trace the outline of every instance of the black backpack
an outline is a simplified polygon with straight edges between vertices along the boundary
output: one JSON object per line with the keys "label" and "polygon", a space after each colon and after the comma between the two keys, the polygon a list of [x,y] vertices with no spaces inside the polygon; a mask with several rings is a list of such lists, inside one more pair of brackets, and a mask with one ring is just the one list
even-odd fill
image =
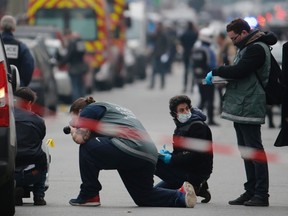
{"label": "black backpack", "polygon": [[204,79],[209,71],[209,53],[208,48],[200,46],[202,47],[197,47],[192,49],[191,59],[193,71],[194,77],[199,80],[200,80]]}
{"label": "black backpack", "polygon": [[266,94],[266,104],[271,105],[277,105],[282,104],[282,95],[285,88],[284,85],[283,80],[283,76],[282,71],[278,63],[273,55],[270,50],[271,67],[270,70],[268,81],[267,85],[264,87],[263,83],[262,83],[258,74],[257,72],[256,75],[256,76],[260,83]]}

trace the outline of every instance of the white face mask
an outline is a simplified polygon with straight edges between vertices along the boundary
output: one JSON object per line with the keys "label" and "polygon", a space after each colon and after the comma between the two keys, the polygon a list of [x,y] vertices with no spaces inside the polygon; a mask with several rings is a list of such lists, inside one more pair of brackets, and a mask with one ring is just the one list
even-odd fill
{"label": "white face mask", "polygon": [[187,122],[190,118],[192,114],[191,113],[190,111],[189,113],[185,114],[178,114],[177,120],[178,118],[179,122],[183,123]]}

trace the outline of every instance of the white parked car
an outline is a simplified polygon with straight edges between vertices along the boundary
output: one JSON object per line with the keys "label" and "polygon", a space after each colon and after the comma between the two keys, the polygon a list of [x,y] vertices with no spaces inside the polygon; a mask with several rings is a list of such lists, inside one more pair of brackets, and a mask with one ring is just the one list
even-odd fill
{"label": "white parked car", "polygon": [[57,55],[64,56],[66,51],[62,46],[61,41],[57,39],[47,38],[46,38],[44,42],[47,48],[47,50],[51,58],[51,62],[53,65],[53,70],[57,86],[59,100],[68,103],[70,103],[72,99],[72,89],[70,77],[68,73],[67,66],[68,65],[59,65],[57,61]]}

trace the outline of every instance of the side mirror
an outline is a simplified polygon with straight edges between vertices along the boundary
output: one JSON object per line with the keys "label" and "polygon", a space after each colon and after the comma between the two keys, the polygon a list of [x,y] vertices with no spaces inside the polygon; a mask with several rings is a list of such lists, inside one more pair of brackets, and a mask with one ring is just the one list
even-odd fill
{"label": "side mirror", "polygon": [[10,65],[11,74],[11,78],[13,91],[14,93],[20,86],[20,78],[18,68],[14,65]]}

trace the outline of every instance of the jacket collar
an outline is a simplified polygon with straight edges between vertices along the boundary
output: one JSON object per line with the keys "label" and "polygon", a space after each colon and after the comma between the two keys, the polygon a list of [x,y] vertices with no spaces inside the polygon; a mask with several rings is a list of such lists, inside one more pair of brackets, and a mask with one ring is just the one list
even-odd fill
{"label": "jacket collar", "polygon": [[252,43],[259,39],[261,37],[265,35],[265,33],[258,30],[255,30],[253,31],[249,34],[242,40],[236,44],[235,44],[240,50]]}

